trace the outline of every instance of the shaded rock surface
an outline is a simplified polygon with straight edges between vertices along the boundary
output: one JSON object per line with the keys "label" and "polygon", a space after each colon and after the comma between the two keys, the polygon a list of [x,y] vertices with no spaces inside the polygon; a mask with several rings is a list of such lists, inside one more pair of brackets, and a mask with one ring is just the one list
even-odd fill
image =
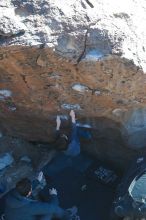
{"label": "shaded rock surface", "polygon": [[54,157],[55,153],[55,151],[50,149],[44,145],[34,145],[26,141],[19,138],[16,138],[7,136],[3,136],[0,140],[0,198],[11,189],[14,188],[16,183],[21,179],[27,177],[33,180],[36,176],[36,175],[42,168],[44,166]]}
{"label": "shaded rock surface", "polygon": [[146,19],[146,2],[143,0],[139,1],[129,0],[121,3],[117,1],[99,0],[60,1],[58,0],[32,1],[2,0],[0,4],[0,122],[1,132],[28,140],[49,142],[54,138],[55,118],[57,114],[61,115],[63,120],[62,129],[66,132],[69,128],[68,113],[71,108],[76,111],[79,123],[87,124],[92,130],[94,143],[87,143],[83,142],[82,147],[98,157],[114,162],[117,166],[126,167],[130,159],[136,154],[135,149],[139,152],[146,147],[145,136],[146,123],[145,119],[146,89],[146,62],[145,58],[146,52],[146,31],[145,27]]}
{"label": "shaded rock surface", "polygon": [[14,160],[10,153],[6,153],[2,155],[1,154],[0,161],[0,170],[4,169],[5,167],[10,166],[13,162]]}

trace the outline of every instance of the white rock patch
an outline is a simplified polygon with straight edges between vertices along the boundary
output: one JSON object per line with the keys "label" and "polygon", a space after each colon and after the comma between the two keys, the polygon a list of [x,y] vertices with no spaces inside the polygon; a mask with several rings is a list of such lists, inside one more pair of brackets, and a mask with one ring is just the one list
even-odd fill
{"label": "white rock patch", "polygon": [[89,90],[90,89],[86,86],[79,83],[77,83],[73,85],[72,88],[74,90],[80,92],[84,92]]}
{"label": "white rock patch", "polygon": [[12,92],[11,91],[6,89],[2,89],[1,91],[0,89],[0,100],[4,100],[4,99],[12,96]]}
{"label": "white rock patch", "polygon": [[97,96],[100,95],[101,95],[101,91],[97,90],[93,93]]}
{"label": "white rock patch", "polygon": [[104,56],[104,54],[97,50],[92,50],[88,52],[85,57],[85,60],[89,60],[96,61],[100,59]]}
{"label": "white rock patch", "polygon": [[17,110],[15,106],[9,106],[8,108],[10,109],[8,110],[15,111]]}
{"label": "white rock patch", "polygon": [[81,110],[81,108],[79,104],[63,104],[62,103],[61,108],[68,110],[72,110],[70,109],[75,110]]}

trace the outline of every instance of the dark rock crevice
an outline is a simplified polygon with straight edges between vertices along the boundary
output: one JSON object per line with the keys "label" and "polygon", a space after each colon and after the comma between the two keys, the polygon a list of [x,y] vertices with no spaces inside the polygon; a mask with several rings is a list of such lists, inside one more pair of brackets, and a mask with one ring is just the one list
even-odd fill
{"label": "dark rock crevice", "polygon": [[84,47],[82,48],[84,48],[81,54],[80,55],[77,60],[77,64],[81,61],[85,54],[87,45],[86,46],[87,40],[89,29],[87,29],[85,34],[84,41]]}
{"label": "dark rock crevice", "polygon": [[94,8],[94,6],[89,0],[85,0],[88,5],[92,8]]}
{"label": "dark rock crevice", "polygon": [[27,82],[26,77],[25,75],[21,74],[22,79],[25,84],[26,84],[27,88],[31,89],[29,88],[31,87],[29,87]]}

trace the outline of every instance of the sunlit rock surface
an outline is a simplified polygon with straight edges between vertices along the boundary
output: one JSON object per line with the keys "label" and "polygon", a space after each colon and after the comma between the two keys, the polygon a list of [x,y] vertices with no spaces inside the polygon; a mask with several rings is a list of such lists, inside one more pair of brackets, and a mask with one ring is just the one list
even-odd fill
{"label": "sunlit rock surface", "polygon": [[1,0],[0,5],[0,123],[2,133],[6,133],[10,135],[22,137],[28,140],[43,141],[51,141],[53,137],[55,125],[55,118],[57,114],[61,115],[63,119],[62,129],[68,130],[68,114],[70,109],[74,109],[77,113],[78,123],[88,124],[92,130],[94,140],[90,143],[83,142],[82,147],[87,149],[101,158],[116,162],[116,164],[125,165],[133,155],[135,149],[145,149],[146,145],[145,130],[146,132],[146,112],[145,108],[146,100],[146,31],[145,27],[146,21],[146,4],[145,0],[110,1],[106,0],[74,0],[70,1],[66,0],[35,0],[31,1],[5,0]]}

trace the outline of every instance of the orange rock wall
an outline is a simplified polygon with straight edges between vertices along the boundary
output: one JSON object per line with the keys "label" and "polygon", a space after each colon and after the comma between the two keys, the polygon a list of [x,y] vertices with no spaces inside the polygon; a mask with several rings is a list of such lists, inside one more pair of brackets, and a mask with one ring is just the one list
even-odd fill
{"label": "orange rock wall", "polygon": [[[0,62],[0,95],[2,90],[10,90],[12,94],[8,97],[1,95],[0,104],[0,124],[2,131],[14,136],[22,137],[28,140],[43,141],[52,141],[55,125],[55,118],[57,114],[61,115],[66,119],[70,109],[74,109],[77,115],[78,122],[90,125],[94,131],[93,136],[96,141],[92,145],[94,150],[98,156],[107,157],[112,160],[111,149],[114,149],[116,145],[120,145],[120,150],[116,149],[119,154],[124,155],[127,149],[123,150],[122,146],[127,146],[125,139],[127,132],[125,124],[130,116],[133,109],[143,109],[146,101],[146,76],[135,66],[129,62],[116,56],[109,56],[97,61],[90,61],[85,59],[78,63],[74,63],[53,53],[50,49],[45,48],[17,47],[12,47],[8,48],[4,48],[0,50],[1,57]],[[67,119],[63,121],[62,129],[68,129],[69,123]],[[88,142],[86,148],[91,152]],[[108,147],[112,141],[114,146]],[[105,137],[107,142],[102,141]],[[83,148],[87,144],[83,143]],[[107,150],[106,154],[103,152]]]}

